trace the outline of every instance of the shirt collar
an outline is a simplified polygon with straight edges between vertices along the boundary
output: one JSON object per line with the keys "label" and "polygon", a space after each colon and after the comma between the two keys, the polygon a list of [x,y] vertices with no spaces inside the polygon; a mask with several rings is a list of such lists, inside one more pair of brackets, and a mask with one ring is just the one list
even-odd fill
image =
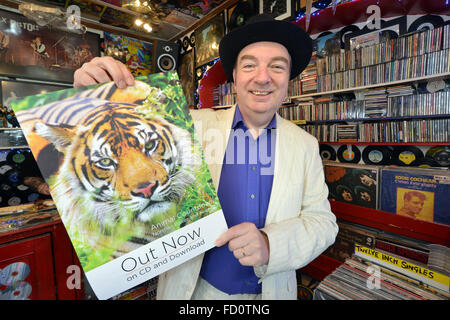
{"label": "shirt collar", "polygon": [[[239,107],[236,103],[236,108],[234,118],[232,124],[232,128],[235,129],[239,128],[240,127],[246,129],[248,129],[244,121],[243,120],[242,115],[240,111]],[[276,114],[275,114],[272,119],[271,121],[265,129],[276,129]]]}

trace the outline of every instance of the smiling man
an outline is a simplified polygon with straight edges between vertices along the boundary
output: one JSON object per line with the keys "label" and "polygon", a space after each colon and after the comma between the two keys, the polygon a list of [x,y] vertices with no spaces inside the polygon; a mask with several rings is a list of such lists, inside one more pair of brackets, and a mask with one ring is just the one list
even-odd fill
{"label": "smiling man", "polygon": [[[245,25],[230,32],[221,40],[219,49],[222,65],[236,92],[237,104],[228,110],[195,110],[191,112],[205,154],[216,154],[212,158],[206,158],[229,229],[217,239],[215,248],[159,276],[157,299],[297,299],[296,270],[308,264],[334,242],[338,229],[335,217],[331,212],[317,140],[303,130],[278,115],[277,111],[286,96],[289,80],[299,75],[308,64],[312,51],[312,41],[305,31],[293,23],[275,20],[266,15],[257,15]],[[121,88],[134,83],[128,70],[121,64],[108,57],[94,59],[75,72],[74,86],[86,85],[113,80]]]}

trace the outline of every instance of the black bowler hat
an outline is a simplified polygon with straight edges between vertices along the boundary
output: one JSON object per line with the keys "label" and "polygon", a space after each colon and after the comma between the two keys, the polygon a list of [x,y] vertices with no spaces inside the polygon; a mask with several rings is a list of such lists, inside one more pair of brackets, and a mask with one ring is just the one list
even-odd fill
{"label": "black bowler hat", "polygon": [[264,41],[280,43],[288,50],[292,61],[290,79],[292,79],[299,75],[306,67],[310,60],[312,52],[312,41],[308,34],[299,26],[291,22],[276,20],[266,14],[262,14],[251,17],[245,25],[235,29],[223,37],[220,42],[219,48],[219,52],[223,68],[229,80],[233,80],[233,69],[239,53],[244,47],[252,43]]}

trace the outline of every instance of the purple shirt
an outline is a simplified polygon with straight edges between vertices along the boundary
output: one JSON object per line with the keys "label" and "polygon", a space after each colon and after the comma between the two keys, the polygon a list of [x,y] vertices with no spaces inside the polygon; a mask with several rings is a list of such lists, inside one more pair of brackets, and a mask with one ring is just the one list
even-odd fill
{"label": "purple shirt", "polygon": [[[267,127],[255,141],[251,135],[242,118],[239,108],[237,106],[224,158],[218,190],[218,195],[226,221],[229,227],[245,222],[253,222],[258,229],[264,227],[273,181],[273,173],[275,154],[275,133],[270,129],[276,129],[276,118],[275,115]],[[242,266],[229,250],[227,245],[220,247],[215,247],[205,253],[200,276],[216,288],[228,294],[257,294],[261,293],[261,286],[258,282],[259,278],[255,275],[253,267]]]}

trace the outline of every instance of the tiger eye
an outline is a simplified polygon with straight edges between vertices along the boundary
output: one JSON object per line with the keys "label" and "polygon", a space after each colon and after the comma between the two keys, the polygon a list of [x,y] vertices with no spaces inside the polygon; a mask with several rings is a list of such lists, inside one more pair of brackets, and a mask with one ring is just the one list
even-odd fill
{"label": "tiger eye", "polygon": [[152,150],[155,146],[157,141],[155,140],[151,140],[149,141],[145,144],[145,148],[148,150]]}
{"label": "tiger eye", "polygon": [[99,161],[101,165],[105,166],[109,166],[112,165],[112,160],[107,158],[104,158]]}

